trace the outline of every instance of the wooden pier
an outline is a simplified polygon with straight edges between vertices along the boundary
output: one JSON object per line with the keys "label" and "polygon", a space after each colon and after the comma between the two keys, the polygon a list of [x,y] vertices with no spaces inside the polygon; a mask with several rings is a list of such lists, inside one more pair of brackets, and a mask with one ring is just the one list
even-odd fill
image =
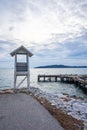
{"label": "wooden pier", "polygon": [[72,84],[76,84],[74,85],[78,86],[83,89],[87,91],[87,75],[79,75],[75,74],[77,75],[74,75],[70,74],[72,75],[65,74],[62,74],[58,75],[38,75],[38,82],[60,82],[58,81]]}

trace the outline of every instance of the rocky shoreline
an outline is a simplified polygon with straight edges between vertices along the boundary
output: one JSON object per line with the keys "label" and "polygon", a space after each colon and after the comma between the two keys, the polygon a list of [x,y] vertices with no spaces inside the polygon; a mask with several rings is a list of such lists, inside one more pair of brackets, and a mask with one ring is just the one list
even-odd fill
{"label": "rocky shoreline", "polygon": [[2,90],[1,89],[0,94],[6,94],[8,93],[13,94],[19,92],[29,94],[39,101],[47,110],[48,108],[48,110],[61,124],[65,129],[66,130],[87,130],[87,99],[78,98],[73,96],[72,97],[66,94],[62,94],[54,95],[47,93],[44,92],[37,88],[31,87],[30,86],[29,90],[25,89],[26,88],[22,89],[18,89],[14,91],[13,89],[6,90]]}

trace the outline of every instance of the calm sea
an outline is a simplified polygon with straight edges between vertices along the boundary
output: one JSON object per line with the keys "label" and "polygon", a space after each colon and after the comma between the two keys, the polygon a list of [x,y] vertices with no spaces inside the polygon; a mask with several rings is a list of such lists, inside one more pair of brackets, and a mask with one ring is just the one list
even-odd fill
{"label": "calm sea", "polygon": [[[55,83],[56,82],[51,83],[53,82],[49,83],[47,82],[45,83],[38,83],[37,80],[37,75],[40,74],[87,74],[87,68],[65,68],[63,69],[30,69],[30,82],[31,86],[40,88],[42,90],[48,93],[57,94],[65,93],[71,95],[75,95],[79,97],[87,97],[87,96],[82,90],[77,87],[76,87],[72,84],[68,84],[59,82]],[[13,87],[14,75],[14,70],[12,69],[0,69],[0,89],[4,89],[11,88]],[[22,87],[26,87],[26,80],[22,85]],[[19,83],[21,79],[21,78],[19,76],[18,81]]]}

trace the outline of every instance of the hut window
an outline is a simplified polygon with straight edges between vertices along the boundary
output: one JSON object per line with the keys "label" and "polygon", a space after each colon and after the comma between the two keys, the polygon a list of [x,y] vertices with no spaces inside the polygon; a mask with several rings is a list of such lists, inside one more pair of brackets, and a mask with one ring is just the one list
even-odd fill
{"label": "hut window", "polygon": [[17,55],[17,62],[26,62],[26,55]]}

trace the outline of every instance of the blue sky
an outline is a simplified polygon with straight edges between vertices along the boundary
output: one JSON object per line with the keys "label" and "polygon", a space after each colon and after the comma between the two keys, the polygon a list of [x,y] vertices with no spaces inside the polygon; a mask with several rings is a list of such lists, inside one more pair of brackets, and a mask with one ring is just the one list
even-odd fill
{"label": "blue sky", "polygon": [[9,55],[10,52],[21,45],[23,45],[29,49],[34,55],[30,60],[31,67],[39,66],[44,65],[56,64],[75,65],[87,65],[87,12],[87,0],[37,0],[39,1],[31,0],[0,0],[0,67],[13,67],[14,61],[13,63],[14,59]]}

